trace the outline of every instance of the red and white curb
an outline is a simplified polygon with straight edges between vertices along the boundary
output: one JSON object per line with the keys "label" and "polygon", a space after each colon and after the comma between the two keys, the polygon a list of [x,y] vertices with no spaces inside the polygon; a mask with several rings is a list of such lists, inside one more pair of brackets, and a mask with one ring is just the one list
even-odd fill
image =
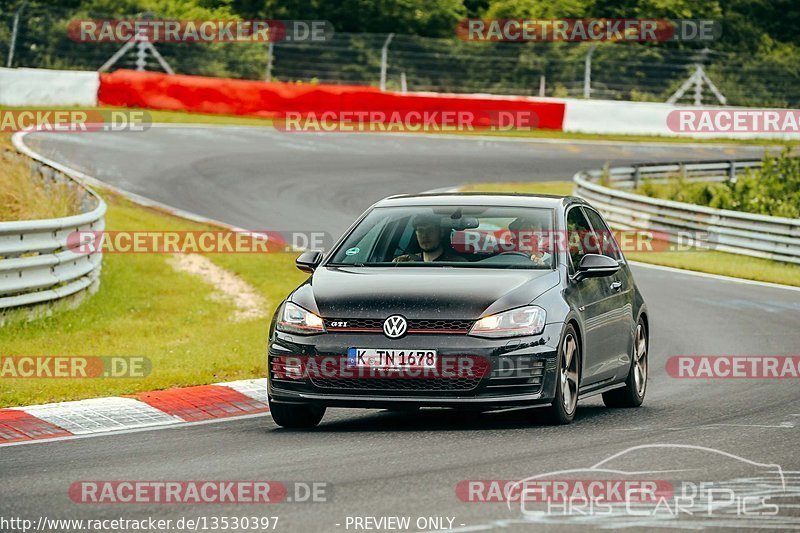
{"label": "red and white curb", "polygon": [[251,379],[199,386],[138,393],[129,397],[108,397],[14,408],[0,409],[0,446],[140,429],[212,421],[220,419],[258,415],[269,411],[266,392],[266,379]]}

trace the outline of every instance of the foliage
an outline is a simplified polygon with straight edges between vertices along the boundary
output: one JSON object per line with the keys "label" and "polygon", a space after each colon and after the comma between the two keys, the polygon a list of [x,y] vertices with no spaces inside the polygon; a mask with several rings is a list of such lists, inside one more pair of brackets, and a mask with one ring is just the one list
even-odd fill
{"label": "foliage", "polygon": [[[663,102],[691,73],[695,61],[699,61],[731,104],[788,107],[800,105],[800,13],[794,0],[546,0],[59,0],[29,0],[22,16],[15,60],[16,66],[97,70],[119,47],[117,43],[91,44],[72,42],[65,33],[68,21],[78,18],[134,18],[148,11],[160,18],[189,19],[327,19],[342,38],[319,46],[277,44],[273,75],[284,82],[317,78],[322,82],[377,84],[381,48],[387,32],[397,33],[392,45],[389,80],[396,87],[400,72],[406,73],[411,89],[537,94],[541,75],[546,78],[547,96],[581,95],[584,59],[589,43],[476,43],[459,41],[454,32],[456,24],[467,17],[496,18],[573,18],[577,17],[712,19],[722,24],[722,37],[714,43],[669,42],[655,43],[599,43],[593,57],[593,97]],[[161,43],[156,47],[178,73],[254,79],[263,79],[267,55],[265,46],[240,43]],[[0,0],[0,59],[7,55],[12,17],[23,0]],[[134,66],[129,57],[114,68]]]}
{"label": "foliage", "polygon": [[708,206],[715,208],[742,211],[758,214],[791,218],[800,218],[800,159],[792,155],[791,150],[787,147],[779,155],[765,154],[762,168],[755,170],[748,169],[746,173],[735,180],[728,180],[724,182],[709,182],[689,183],[680,176],[673,178],[666,184],[656,184],[647,180],[636,190],[639,194],[682,202]]}

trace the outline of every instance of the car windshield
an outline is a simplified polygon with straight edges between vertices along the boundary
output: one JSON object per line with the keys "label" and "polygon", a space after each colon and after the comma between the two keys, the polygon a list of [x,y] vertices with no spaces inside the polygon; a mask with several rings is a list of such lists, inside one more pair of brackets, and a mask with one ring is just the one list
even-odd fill
{"label": "car windshield", "polygon": [[480,206],[415,206],[375,208],[352,230],[327,264],[333,266],[349,265],[358,266],[432,266],[492,268],[550,269],[554,266],[553,235],[553,211],[549,209],[516,207]]}

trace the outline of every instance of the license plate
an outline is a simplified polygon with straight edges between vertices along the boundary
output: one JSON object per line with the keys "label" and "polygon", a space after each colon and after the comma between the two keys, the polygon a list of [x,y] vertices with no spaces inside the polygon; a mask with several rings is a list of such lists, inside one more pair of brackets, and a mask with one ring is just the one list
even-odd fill
{"label": "license plate", "polygon": [[348,348],[347,366],[354,367],[381,368],[392,369],[425,368],[436,368],[437,356],[437,350],[420,350],[372,349]]}

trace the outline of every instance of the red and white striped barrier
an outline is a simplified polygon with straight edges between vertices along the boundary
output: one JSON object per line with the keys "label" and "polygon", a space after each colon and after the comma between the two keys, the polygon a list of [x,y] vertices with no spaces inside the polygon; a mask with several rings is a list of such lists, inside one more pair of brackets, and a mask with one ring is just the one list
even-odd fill
{"label": "red and white striped barrier", "polygon": [[[338,114],[372,112],[388,114],[468,112],[481,116],[491,116],[500,112],[529,114],[536,117],[536,129],[599,134],[677,136],[697,138],[771,138],[800,139],[800,111],[749,108],[676,106],[662,103],[502,96],[482,94],[448,94],[421,92],[411,93],[383,92],[374,87],[362,86],[277,83],[120,70],[110,73],[0,68],[0,105],[15,106],[101,105],[220,114],[281,118],[292,112],[319,115],[330,111]],[[764,128],[771,115],[780,115],[777,126]],[[691,121],[684,121],[675,113],[695,114]],[[685,124],[694,125],[701,128],[680,127]]]}
{"label": "red and white striped barrier", "polygon": [[565,105],[561,101],[520,97],[501,97],[489,95],[468,95],[429,93],[408,93],[384,92],[369,86],[323,85],[264,82],[119,70],[110,74],[102,74],[98,100],[101,105],[136,107],[167,110],[283,118],[289,113],[300,112],[319,116],[326,113],[343,114],[371,113],[384,115],[418,113],[451,113],[466,112],[486,117],[500,113],[528,113],[536,116],[538,129],[561,130]]}

